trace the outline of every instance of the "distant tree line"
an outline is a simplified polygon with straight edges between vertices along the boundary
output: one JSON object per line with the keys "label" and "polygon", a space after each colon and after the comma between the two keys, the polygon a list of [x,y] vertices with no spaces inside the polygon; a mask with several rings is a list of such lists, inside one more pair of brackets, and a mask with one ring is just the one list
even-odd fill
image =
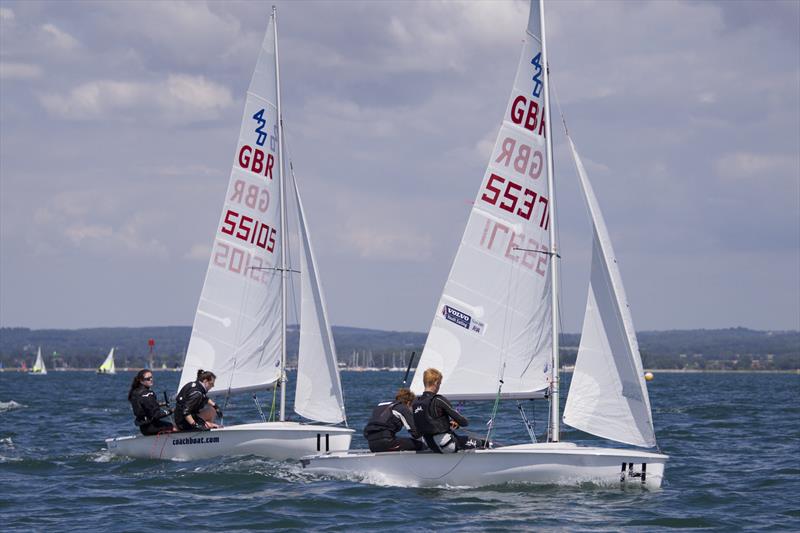
{"label": "distant tree line", "polygon": [[[170,368],[182,365],[192,328],[185,326],[134,328],[97,328],[72,330],[13,328],[0,328],[0,362],[8,368],[21,366],[23,360],[30,368],[40,345],[48,367],[90,368],[99,366],[112,346],[116,347],[116,362],[119,367],[142,367],[150,364],[151,354],[148,340],[153,339],[152,361],[157,368],[165,365]],[[741,328],[712,330],[645,331],[637,334],[645,367],[662,369],[733,370],[783,370],[800,369],[800,331],[758,331]],[[425,333],[386,331],[347,327],[332,327],[340,363],[350,367],[405,368],[412,352],[421,353],[426,337]],[[579,334],[561,334],[560,339],[562,365],[574,365],[580,340]],[[288,328],[287,351],[290,366],[295,364],[299,334],[297,326]]]}

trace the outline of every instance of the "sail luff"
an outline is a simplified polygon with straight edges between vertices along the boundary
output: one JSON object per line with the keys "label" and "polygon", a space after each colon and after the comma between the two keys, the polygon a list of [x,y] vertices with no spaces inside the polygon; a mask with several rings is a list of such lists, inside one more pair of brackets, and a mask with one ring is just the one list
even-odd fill
{"label": "sail luff", "polygon": [[298,358],[297,378],[294,407],[295,412],[308,419],[329,423],[346,422],[346,416],[335,345],[327,314],[327,309],[304,210],[297,182],[292,171],[292,179],[296,202],[300,239],[301,313]]}
{"label": "sail luff", "polygon": [[656,443],[649,400],[633,323],[613,249],[604,220],[584,167],[572,140],[568,137],[571,150],[593,225],[593,248],[590,285],[580,345],[564,415],[564,421],[571,426],[604,438],[638,446],[653,447]]}

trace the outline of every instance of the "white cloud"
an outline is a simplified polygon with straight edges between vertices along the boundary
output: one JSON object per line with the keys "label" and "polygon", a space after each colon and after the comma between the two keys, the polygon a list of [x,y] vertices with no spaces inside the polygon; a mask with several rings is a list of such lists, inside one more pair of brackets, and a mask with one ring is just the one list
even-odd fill
{"label": "white cloud", "polygon": [[63,229],[65,236],[74,244],[80,246],[83,241],[90,240],[108,239],[114,234],[113,230],[110,226],[104,225],[76,224]]}
{"label": "white cloud", "polygon": [[50,23],[42,25],[41,29],[45,35],[48,41],[56,47],[63,50],[69,50],[79,47],[79,42],[74,37]]}
{"label": "white cloud", "polygon": [[4,22],[8,21],[12,21],[15,19],[15,15],[12,9],[4,7],[0,7],[0,21]]}
{"label": "white cloud", "polygon": [[193,260],[204,261],[208,261],[211,253],[211,246],[204,244],[194,244],[191,248],[184,256],[185,258]]}
{"label": "white cloud", "polygon": [[[400,260],[414,262],[429,260],[432,254],[433,238],[424,228],[424,218],[429,215],[424,207],[418,205],[417,208],[409,207],[409,202],[404,202],[350,190],[337,195],[337,220],[342,221],[336,232],[337,239],[342,245],[355,252],[362,258],[374,260]],[[409,216],[410,211],[418,216]]]}
{"label": "white cloud", "polygon": [[42,68],[35,64],[8,62],[0,62],[0,79],[9,80],[26,80],[39,78],[42,76],[43,72]]}
{"label": "white cloud", "polygon": [[53,93],[42,94],[39,98],[41,105],[54,116],[67,119],[85,120],[114,118],[115,113],[129,111],[141,111],[158,113],[169,118],[190,120],[215,118],[220,110],[227,108],[233,101],[229,90],[201,76],[194,76],[171,74],[163,81],[151,83],[104,80],[91,81],[75,87],[65,94]]}
{"label": "white cloud", "polygon": [[745,152],[724,154],[714,162],[714,169],[718,176],[724,179],[735,180],[741,180],[753,178],[770,179],[788,177],[792,182],[796,182],[800,173],[800,156],[774,155]]}

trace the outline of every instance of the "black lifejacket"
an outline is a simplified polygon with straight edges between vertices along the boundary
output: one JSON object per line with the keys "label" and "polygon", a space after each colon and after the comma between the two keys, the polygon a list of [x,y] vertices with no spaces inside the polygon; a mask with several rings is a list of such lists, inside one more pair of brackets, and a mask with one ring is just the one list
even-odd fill
{"label": "black lifejacket", "polygon": [[197,415],[208,403],[207,391],[199,381],[192,381],[183,386],[176,397],[175,410],[174,409],[176,423],[184,420],[187,415]]}
{"label": "black lifejacket", "polygon": [[433,435],[450,432],[450,420],[448,415],[442,411],[437,417],[434,412],[434,400],[441,396],[426,391],[412,403],[412,408],[415,424],[419,432],[423,435]]}
{"label": "black lifejacket", "polygon": [[375,407],[369,421],[365,427],[363,433],[364,437],[368,440],[389,439],[394,438],[396,434],[403,426],[402,422],[391,412],[401,403],[400,401],[382,403]]}
{"label": "black lifejacket", "polygon": [[140,426],[153,422],[161,417],[161,410],[155,392],[145,387],[141,386],[132,391],[130,401],[135,418],[135,425]]}

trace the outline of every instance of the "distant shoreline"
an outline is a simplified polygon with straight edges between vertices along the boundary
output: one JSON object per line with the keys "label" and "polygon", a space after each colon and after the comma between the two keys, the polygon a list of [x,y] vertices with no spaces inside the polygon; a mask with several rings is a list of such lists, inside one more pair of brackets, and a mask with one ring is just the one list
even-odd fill
{"label": "distant shoreline", "polygon": [[[682,374],[713,373],[725,374],[732,373],[773,374],[800,374],[800,369],[780,370],[757,370],[753,369],[741,370],[735,370],[713,369],[708,370],[696,369],[668,369],[648,368],[644,370],[655,374],[659,373]],[[380,368],[339,368],[343,372],[404,372],[404,370],[395,370]],[[90,372],[97,373],[96,369],[92,368],[57,368],[53,369],[49,369],[47,373],[54,372]],[[0,373],[30,373],[29,370],[25,370],[17,368],[3,368]],[[133,368],[122,368],[117,370],[117,373],[139,371],[139,367]],[[159,372],[181,372],[182,369],[162,369],[156,368],[152,371]],[[573,368],[562,369],[562,372],[573,373]],[[295,370],[295,368],[288,368],[288,370]]]}

